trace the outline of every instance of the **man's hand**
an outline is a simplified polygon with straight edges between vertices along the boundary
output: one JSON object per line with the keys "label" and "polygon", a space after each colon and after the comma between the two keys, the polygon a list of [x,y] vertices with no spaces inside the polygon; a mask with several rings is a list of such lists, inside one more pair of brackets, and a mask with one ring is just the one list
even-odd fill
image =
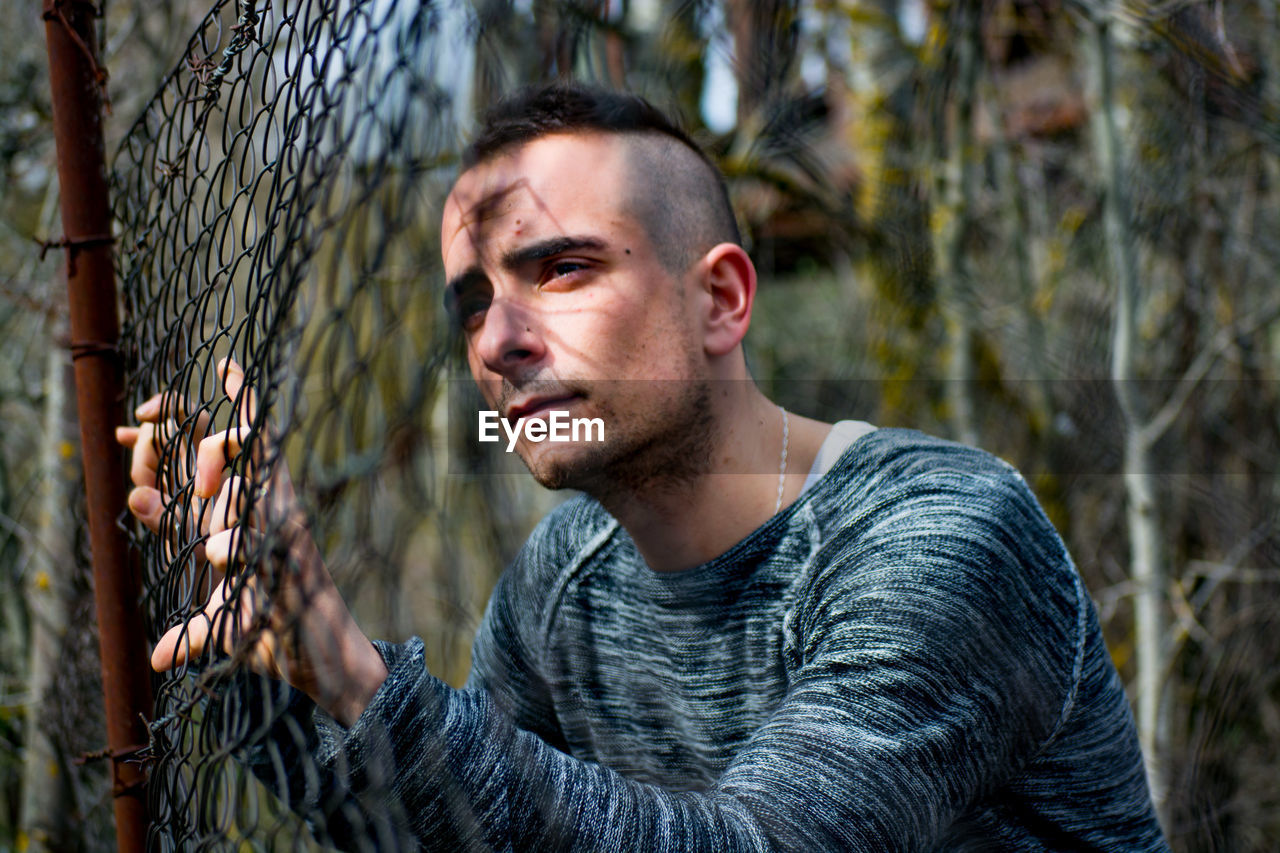
{"label": "man's hand", "polygon": [[[184,401],[158,394],[137,407],[138,427],[118,427],[117,440],[132,449],[130,511],[156,534],[167,519],[178,520],[170,493],[183,493],[191,478],[191,515],[205,539],[202,555],[214,571],[213,588],[201,612],[170,628],[159,640],[150,659],[154,669],[164,672],[202,654],[210,642],[255,670],[284,680],[303,691],[345,726],[354,722],[387,675],[383,661],[356,623],[337,590],[303,521],[283,457],[273,459],[265,483],[254,485],[269,448],[254,432],[256,405],[252,389],[245,387],[243,370],[232,360],[223,360],[217,367],[228,397],[238,401],[234,427],[208,436],[209,416],[204,412],[189,425],[190,435],[179,435],[179,422],[190,422]],[[160,454],[165,440],[198,441],[194,471],[163,471]],[[246,577],[245,557],[261,554],[264,535],[279,546],[268,549],[280,562],[269,601],[258,566]],[[240,474],[228,474],[227,468],[249,446],[253,458]],[[183,445],[178,445],[176,458],[188,458]]]}

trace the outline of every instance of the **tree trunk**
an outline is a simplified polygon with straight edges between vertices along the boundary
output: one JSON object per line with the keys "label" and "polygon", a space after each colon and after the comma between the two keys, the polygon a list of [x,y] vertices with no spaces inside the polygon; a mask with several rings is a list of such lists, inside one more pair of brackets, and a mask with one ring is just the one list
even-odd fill
{"label": "tree trunk", "polygon": [[933,212],[934,256],[939,305],[946,328],[946,394],[948,417],[955,440],[975,446],[979,441],[973,400],[975,373],[973,350],[977,324],[970,262],[967,256],[971,220],[976,202],[979,158],[973,129],[981,46],[977,8],[962,2],[952,11],[955,80],[953,92],[946,105],[938,165],[940,174],[933,184],[938,193]]}
{"label": "tree trunk", "polygon": [[76,560],[69,528],[74,522],[67,509],[76,506],[79,481],[75,447],[71,364],[66,351],[53,346],[48,353],[45,386],[43,445],[40,451],[40,490],[39,527],[25,587],[30,623],[29,670],[27,715],[20,825],[32,851],[69,849],[67,766],[54,732],[47,730],[47,703],[66,701],[53,691],[62,660]]}
{"label": "tree trunk", "polygon": [[1135,235],[1131,230],[1114,84],[1114,48],[1109,14],[1101,11],[1086,28],[1086,48],[1095,83],[1094,133],[1104,204],[1105,237],[1116,286],[1111,381],[1124,418],[1124,481],[1128,505],[1126,517],[1130,542],[1130,571],[1135,587],[1135,625],[1137,722],[1153,798],[1163,818],[1168,786],[1164,763],[1168,742],[1167,708],[1164,699],[1168,670],[1167,628],[1164,601],[1168,580],[1161,544],[1163,536],[1156,504],[1150,431],[1136,393],[1137,368],[1134,356],[1138,333],[1137,318],[1141,293]]}
{"label": "tree trunk", "polygon": [[797,39],[797,3],[793,0],[726,0],[724,7],[726,20],[734,39],[734,69],[738,85],[738,123],[758,128],[763,126],[764,118],[760,113],[768,108],[785,87],[795,55]]}
{"label": "tree trunk", "polygon": [[1014,256],[1019,298],[1018,306],[1023,330],[1026,373],[1018,377],[1026,381],[1026,405],[1035,431],[1040,437],[1050,428],[1053,415],[1048,363],[1045,353],[1047,334],[1037,305],[1041,274],[1033,253],[1035,235],[1030,208],[1028,182],[1021,179],[1017,153],[1011,141],[1003,140],[993,148],[1002,185],[1002,205]]}

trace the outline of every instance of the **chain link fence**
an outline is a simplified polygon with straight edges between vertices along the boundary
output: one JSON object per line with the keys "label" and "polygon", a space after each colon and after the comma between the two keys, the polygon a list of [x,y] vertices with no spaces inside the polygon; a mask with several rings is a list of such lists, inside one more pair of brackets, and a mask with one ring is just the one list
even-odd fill
{"label": "chain link fence", "polygon": [[[169,627],[207,619],[204,604],[217,585],[202,554],[212,507],[193,493],[194,454],[200,437],[236,424],[253,431],[231,466],[255,486],[264,487],[288,467],[308,523],[337,581],[382,631],[407,634],[407,626],[436,625],[439,670],[458,679],[466,673],[468,637],[509,536],[484,528],[457,536],[440,509],[447,401],[445,364],[451,346],[438,289],[438,212],[455,164],[465,91],[456,77],[466,16],[459,5],[368,2],[230,0],[213,4],[179,61],[122,142],[112,170],[129,389],[134,404],[165,391],[159,431],[159,489],[171,499],[159,532],[136,538],[145,564],[145,608],[153,640]],[[309,849],[305,829],[246,770],[243,760],[279,710],[280,685],[234,673],[263,625],[234,625],[230,656],[208,651],[162,677],[149,749],[152,849]],[[228,579],[230,608],[243,595],[272,596],[293,567],[280,554],[282,519],[261,500],[246,508],[263,534],[244,557],[260,570]],[[278,752],[265,757],[261,775],[279,791],[306,767],[282,768]],[[228,357],[243,367],[247,385],[228,397],[216,365]],[[456,568],[435,574],[436,586],[402,582],[428,563]],[[482,482],[484,501],[501,500],[501,479]]]}

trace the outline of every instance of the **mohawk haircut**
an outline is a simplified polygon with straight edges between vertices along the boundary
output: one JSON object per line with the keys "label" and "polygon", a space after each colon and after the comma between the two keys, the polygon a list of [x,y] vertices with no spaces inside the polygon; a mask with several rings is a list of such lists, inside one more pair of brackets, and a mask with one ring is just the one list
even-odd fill
{"label": "mohawk haircut", "polygon": [[465,171],[542,137],[555,134],[590,133],[616,134],[636,140],[628,154],[632,192],[629,208],[646,229],[662,262],[670,269],[679,271],[719,242],[743,243],[722,175],[700,146],[664,113],[639,96],[568,82],[557,83],[523,88],[501,100],[482,115],[479,128],[460,158]]}

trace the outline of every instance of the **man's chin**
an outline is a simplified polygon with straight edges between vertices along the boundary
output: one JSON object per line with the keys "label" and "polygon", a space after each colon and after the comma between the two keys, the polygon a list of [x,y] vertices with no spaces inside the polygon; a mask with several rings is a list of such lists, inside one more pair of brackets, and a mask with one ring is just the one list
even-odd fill
{"label": "man's chin", "polygon": [[551,447],[541,446],[533,448],[517,447],[518,454],[535,481],[545,488],[552,490],[572,489],[588,491],[591,483],[600,476],[602,457],[599,447],[589,447],[572,444],[565,444]]}

